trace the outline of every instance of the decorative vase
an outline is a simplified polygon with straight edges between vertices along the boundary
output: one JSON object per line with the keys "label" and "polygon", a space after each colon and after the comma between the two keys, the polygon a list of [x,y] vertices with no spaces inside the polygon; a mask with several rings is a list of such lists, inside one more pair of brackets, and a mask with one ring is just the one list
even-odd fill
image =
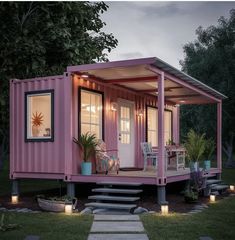
{"label": "decorative vase", "polygon": [[32,126],[32,136],[34,137],[38,137],[40,133],[40,126]]}
{"label": "decorative vase", "polygon": [[91,162],[82,162],[81,167],[81,174],[84,175],[91,175],[92,171],[92,166]]}
{"label": "decorative vase", "polygon": [[190,170],[191,172],[195,172],[199,170],[199,162],[190,162]]}
{"label": "decorative vase", "polygon": [[211,166],[211,161],[209,160],[205,160],[204,163],[204,170],[210,170]]}

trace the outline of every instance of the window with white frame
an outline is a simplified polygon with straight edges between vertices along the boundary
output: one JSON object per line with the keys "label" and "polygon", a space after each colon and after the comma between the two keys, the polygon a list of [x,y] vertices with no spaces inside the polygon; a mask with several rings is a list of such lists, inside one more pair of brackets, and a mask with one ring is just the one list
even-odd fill
{"label": "window with white frame", "polygon": [[44,91],[34,91],[25,93],[25,112],[26,124],[25,129],[26,141],[53,141],[53,137],[54,133],[53,124],[54,92],[53,90],[46,90]]}
{"label": "window with white frame", "polygon": [[80,100],[81,107],[80,118],[81,122],[80,129],[81,134],[84,134],[88,132],[92,134],[95,134],[98,139],[102,139],[103,138],[102,134],[102,130],[103,114],[102,115],[103,107],[103,95],[100,93],[93,91],[81,89]]}
{"label": "window with white frame", "polygon": [[[149,107],[148,105],[147,110],[147,142],[151,142],[152,146],[158,146],[158,109],[153,107]],[[168,110],[165,110],[164,113],[164,143],[166,144],[170,141],[172,140],[172,111]]]}

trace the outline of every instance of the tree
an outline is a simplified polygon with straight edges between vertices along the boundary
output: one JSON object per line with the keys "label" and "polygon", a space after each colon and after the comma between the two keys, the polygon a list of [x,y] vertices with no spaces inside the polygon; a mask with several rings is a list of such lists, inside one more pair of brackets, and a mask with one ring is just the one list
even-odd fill
{"label": "tree", "polygon": [[[227,20],[225,17],[219,17],[217,26],[211,26],[205,29],[199,27],[196,31],[197,39],[193,42],[184,45],[183,49],[184,49],[185,56],[183,62],[181,60],[182,70],[228,96],[227,100],[223,101],[223,149],[228,159],[226,164],[228,167],[235,166],[235,162],[233,158],[233,154],[235,130],[234,126],[235,116],[235,94],[234,96],[235,88],[235,9],[230,10],[230,16]],[[210,106],[202,106],[196,109],[191,106],[185,106],[182,110],[182,120],[187,126],[197,123],[198,128],[205,130],[209,135],[212,129],[215,124],[214,120],[206,122],[202,122],[201,119],[205,119],[204,116],[212,114],[216,110]],[[187,118],[190,112],[191,118],[191,124]]]}
{"label": "tree", "polygon": [[1,91],[0,98],[0,125],[1,129],[0,136],[0,161],[6,153],[6,149],[8,145],[9,117],[9,105],[8,101],[9,95],[9,79],[16,78],[20,79],[48,75],[61,74],[66,70],[66,66],[90,63],[97,61],[107,61],[107,53],[117,46],[117,41],[112,34],[102,33],[102,29],[105,24],[100,18],[100,15],[107,11],[108,7],[104,2],[5,2],[0,2],[0,34],[1,38],[0,45],[0,87]]}

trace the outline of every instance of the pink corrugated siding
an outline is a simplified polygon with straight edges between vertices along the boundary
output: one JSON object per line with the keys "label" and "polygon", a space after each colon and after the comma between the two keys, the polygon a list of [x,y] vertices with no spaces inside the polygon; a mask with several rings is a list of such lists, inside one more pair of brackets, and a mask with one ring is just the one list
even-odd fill
{"label": "pink corrugated siding", "polygon": [[[79,86],[89,88],[94,90],[98,90],[104,93],[104,114],[105,122],[104,126],[105,140],[107,145],[107,149],[117,149],[118,142],[117,141],[117,112],[110,111],[110,104],[113,100],[116,102],[118,98],[122,98],[131,101],[135,102],[135,117],[134,115],[135,123],[135,163],[137,167],[143,167],[143,160],[142,153],[140,147],[140,142],[146,141],[146,117],[145,119],[146,104],[152,106],[157,106],[157,98],[149,96],[140,95],[130,91],[116,87],[105,85],[102,83],[88,81],[79,79],[75,76],[73,79],[73,83],[72,112],[74,113],[72,123],[72,132],[74,137],[78,137],[78,90]],[[81,158],[79,154],[78,148],[75,143],[73,145],[72,155],[73,161],[73,175],[80,171]],[[141,108],[144,112],[144,116],[141,117],[137,116],[137,110]],[[175,137],[177,129],[176,124],[173,124],[173,134]],[[178,116],[174,116],[178,111],[173,111],[173,115],[173,119],[176,120]],[[175,108],[171,106],[165,106],[168,108],[173,110]]]}
{"label": "pink corrugated siding", "polygon": [[[14,80],[11,82],[10,93],[10,120],[11,118],[10,127],[11,141],[10,152],[11,174],[14,172],[47,173],[64,173],[65,149],[65,140],[64,136],[65,134],[64,129],[69,117],[64,113],[66,96],[68,93],[64,89],[64,76],[56,76],[54,77],[39,78],[30,80]],[[39,90],[44,90],[47,89],[54,89],[54,142],[25,142],[24,130],[25,128],[25,109],[24,102],[25,92]]]}

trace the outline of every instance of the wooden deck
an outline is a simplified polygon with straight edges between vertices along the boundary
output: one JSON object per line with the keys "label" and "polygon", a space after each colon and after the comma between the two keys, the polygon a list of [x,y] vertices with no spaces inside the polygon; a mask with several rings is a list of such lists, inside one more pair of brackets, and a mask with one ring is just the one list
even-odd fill
{"label": "wooden deck", "polygon": [[[133,182],[140,183],[148,185],[157,185],[157,174],[155,169],[148,169],[145,171],[119,171],[119,175],[114,172],[109,172],[108,175],[102,174],[94,174],[90,176],[74,175],[71,176],[71,181],[74,182],[97,182],[104,181],[109,182],[107,181],[113,182],[111,181],[128,182]],[[175,170],[168,170],[166,176],[167,174],[167,183],[177,182],[179,181],[188,180],[190,177],[190,170],[191,169],[187,168],[185,169],[181,169],[177,171]],[[212,168],[206,175],[209,177],[215,176],[219,171],[218,169],[214,168]]]}

